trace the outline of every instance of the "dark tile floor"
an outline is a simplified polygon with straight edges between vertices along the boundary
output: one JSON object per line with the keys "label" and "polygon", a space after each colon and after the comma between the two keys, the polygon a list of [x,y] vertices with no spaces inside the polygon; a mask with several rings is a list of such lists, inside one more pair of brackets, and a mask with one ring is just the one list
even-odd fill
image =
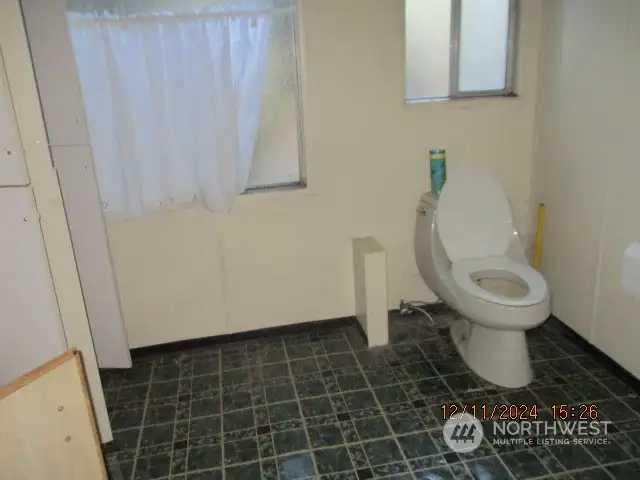
{"label": "dark tile floor", "polygon": [[[600,361],[583,350],[552,321],[529,333],[530,347],[535,363],[536,380],[527,388],[510,390],[493,387],[469,372],[457,354],[445,330],[430,327],[426,320],[418,317],[391,320],[392,346],[369,350],[355,325],[312,329],[308,332],[221,345],[135,359],[133,370],[102,373],[115,439],[104,448],[112,479],[219,479],[230,480],[319,478],[329,480],[363,480],[373,478],[436,480],[457,479],[491,480],[540,478],[562,480],[640,479],[640,399],[627,384],[618,379]],[[442,434],[443,416],[442,403],[537,404],[547,416],[549,404],[597,403],[600,417],[614,422],[608,445],[492,446],[486,437],[479,449],[467,454],[456,454],[445,445]]]}

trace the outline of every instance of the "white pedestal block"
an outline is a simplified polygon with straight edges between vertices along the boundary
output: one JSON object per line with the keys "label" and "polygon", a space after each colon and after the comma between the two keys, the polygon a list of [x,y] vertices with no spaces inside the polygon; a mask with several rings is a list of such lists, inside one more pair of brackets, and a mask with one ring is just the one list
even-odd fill
{"label": "white pedestal block", "polygon": [[372,237],[353,239],[353,256],[356,315],[366,334],[369,347],[387,345],[389,340],[387,289],[387,263],[386,252],[380,243]]}

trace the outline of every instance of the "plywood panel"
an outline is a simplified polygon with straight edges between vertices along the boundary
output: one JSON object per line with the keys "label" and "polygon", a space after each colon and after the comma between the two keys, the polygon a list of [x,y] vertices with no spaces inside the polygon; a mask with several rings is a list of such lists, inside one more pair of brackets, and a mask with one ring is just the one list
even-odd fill
{"label": "plywood panel", "polygon": [[0,263],[2,270],[0,277],[0,303],[1,307],[0,324],[0,385],[7,383],[65,350],[66,344],[63,332],[41,232],[33,194],[30,187],[0,188]]}
{"label": "plywood panel", "polygon": [[29,180],[22,147],[16,122],[13,104],[11,97],[3,60],[1,48],[0,50],[0,186],[11,186],[24,185],[28,184]]}
{"label": "plywood panel", "polygon": [[79,352],[70,350],[4,387],[0,391],[0,478],[15,480],[98,480],[107,478],[96,429],[84,377],[84,373]]}

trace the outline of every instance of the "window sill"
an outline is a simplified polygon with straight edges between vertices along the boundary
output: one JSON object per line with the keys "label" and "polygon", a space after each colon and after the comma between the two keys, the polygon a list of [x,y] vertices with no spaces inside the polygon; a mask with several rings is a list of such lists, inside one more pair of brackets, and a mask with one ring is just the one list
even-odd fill
{"label": "window sill", "polygon": [[517,93],[507,93],[505,94],[497,94],[483,95],[481,94],[469,96],[451,97],[435,98],[413,99],[405,99],[405,105],[438,104],[464,105],[467,101],[470,102],[475,103],[480,100],[489,101],[494,100],[517,99],[521,98]]}
{"label": "window sill", "polygon": [[293,183],[261,187],[254,187],[250,188],[237,198],[240,202],[280,199],[284,199],[294,197],[298,197],[315,196],[315,194],[305,183],[299,182]]}

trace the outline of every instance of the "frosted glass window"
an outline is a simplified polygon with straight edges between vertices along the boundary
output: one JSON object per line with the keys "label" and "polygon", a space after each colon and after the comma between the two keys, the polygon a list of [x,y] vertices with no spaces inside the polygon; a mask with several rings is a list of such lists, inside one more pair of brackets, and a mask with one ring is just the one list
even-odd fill
{"label": "frosted glass window", "polygon": [[493,95],[513,95],[512,75],[515,48],[517,0],[405,0],[405,100],[411,102],[435,99]]}
{"label": "frosted glass window", "polygon": [[261,116],[249,181],[249,187],[257,187],[295,183],[301,181],[300,160],[301,129],[298,102],[298,83],[296,51],[296,22],[295,11],[289,9],[272,16],[271,36],[267,61],[267,76],[262,98]]}
{"label": "frosted glass window", "polygon": [[302,150],[302,130],[299,97],[297,34],[297,15],[296,0],[67,0],[67,11],[81,13],[104,12],[118,16],[135,15],[143,17],[161,14],[188,14],[205,9],[227,15],[244,15],[247,11],[256,9],[267,12],[271,19],[265,83],[262,88],[259,124],[247,188],[257,188],[305,183]]}
{"label": "frosted glass window", "polygon": [[508,42],[509,32],[509,0],[462,0],[459,57],[459,91],[480,91],[503,90],[506,86]]}
{"label": "frosted glass window", "polygon": [[415,99],[447,97],[449,93],[451,18],[451,0],[406,0],[406,86],[407,98]]}

